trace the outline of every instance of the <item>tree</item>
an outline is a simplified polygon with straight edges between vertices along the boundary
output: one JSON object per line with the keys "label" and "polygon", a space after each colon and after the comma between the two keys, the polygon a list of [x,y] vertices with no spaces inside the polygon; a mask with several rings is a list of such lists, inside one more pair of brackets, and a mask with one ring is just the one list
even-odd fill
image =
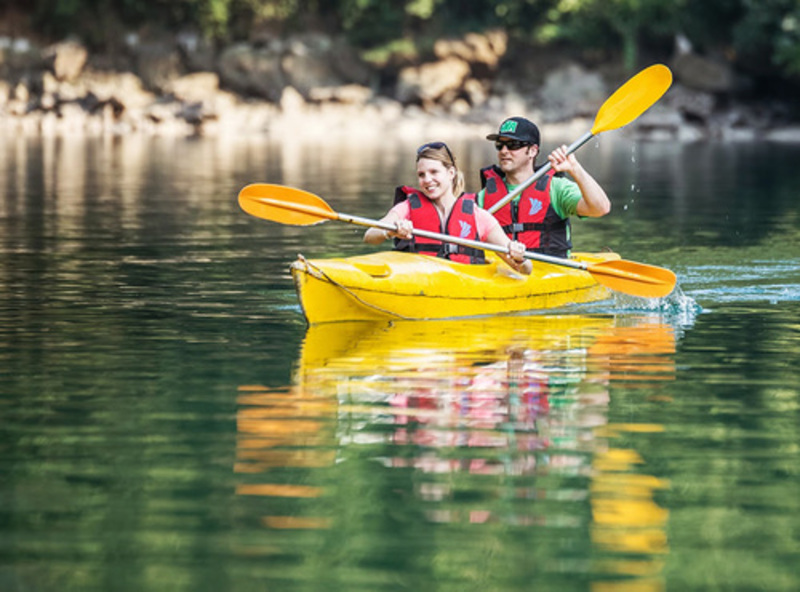
{"label": "tree", "polygon": [[630,71],[637,69],[640,45],[644,37],[670,39],[686,0],[560,0],[557,7],[549,13],[550,19],[548,24],[543,30],[545,37],[551,40],[561,39],[571,41],[586,47],[608,47],[609,43],[619,43],[624,59],[624,67]]}
{"label": "tree", "polygon": [[800,2],[796,0],[741,0],[744,10],[741,20],[734,27],[732,33],[735,48],[743,64],[753,72],[762,72],[773,68],[778,70],[780,74],[800,80]]}

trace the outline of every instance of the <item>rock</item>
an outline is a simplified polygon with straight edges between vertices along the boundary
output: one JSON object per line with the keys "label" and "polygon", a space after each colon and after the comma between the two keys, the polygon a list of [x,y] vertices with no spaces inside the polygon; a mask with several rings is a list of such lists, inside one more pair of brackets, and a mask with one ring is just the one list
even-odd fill
{"label": "rock", "polygon": [[340,39],[335,39],[332,43],[331,50],[327,57],[333,69],[346,84],[352,84],[362,86],[370,86],[375,74],[368,64],[360,58],[359,54],[351,45]]}
{"label": "rock", "polygon": [[489,95],[487,85],[474,78],[470,78],[463,83],[462,88],[472,106],[478,106],[484,104],[488,99]]}
{"label": "rock", "polygon": [[46,48],[43,52],[43,57],[46,67],[53,73],[57,80],[62,81],[74,81],[80,76],[87,61],[88,57],[88,51],[84,46],[76,42],[68,41],[52,45]]}
{"label": "rock", "polygon": [[638,139],[659,140],[672,139],[676,138],[684,125],[684,121],[680,114],[675,109],[656,104],[647,110],[634,121],[625,127],[625,132],[631,134]]}
{"label": "rock", "polygon": [[156,95],[145,89],[141,79],[132,73],[125,72],[119,73],[92,71],[85,73],[83,82],[87,93],[95,96],[98,103],[116,102],[128,109],[143,109],[156,100]]}
{"label": "rock", "polygon": [[716,99],[714,95],[710,93],[689,88],[679,84],[673,86],[663,100],[664,104],[681,113],[690,121],[703,122],[707,122],[711,117],[716,106]]}
{"label": "rock", "polygon": [[547,114],[547,119],[551,121],[562,121],[570,118],[594,115],[599,107],[608,96],[608,91],[604,82],[599,74],[587,71],[577,64],[572,63],[563,67],[559,67],[547,75],[540,93],[543,108]]}
{"label": "rock", "polygon": [[176,43],[186,68],[191,72],[214,71],[216,66],[216,54],[214,46],[197,32],[182,32],[177,35]]}
{"label": "rock", "polygon": [[220,56],[218,63],[218,71],[221,84],[234,92],[248,96],[255,96],[275,102],[279,101],[284,88],[287,84],[281,65],[281,52],[270,47],[256,48],[240,43],[227,48]]}
{"label": "rock", "polygon": [[202,101],[209,98],[219,91],[219,76],[213,72],[199,72],[191,74],[185,75],[170,81],[165,85],[164,90],[179,99],[185,101]]}
{"label": "rock", "polygon": [[7,81],[0,79],[0,108],[4,107],[8,102],[11,96],[11,87]]}
{"label": "rock", "polygon": [[504,54],[507,48],[507,35],[501,31],[495,31],[487,34],[468,33],[463,39],[453,40],[437,40],[434,45],[434,53],[439,60],[444,60],[455,57],[461,59],[469,64],[474,75],[478,77],[486,77],[496,70],[500,59]]}
{"label": "rock", "polygon": [[313,88],[339,86],[344,84],[343,79],[339,77],[326,58],[319,55],[308,53],[291,53],[281,58],[281,67],[286,79],[287,84],[293,87],[305,97],[310,97],[310,93]]}
{"label": "rock", "polygon": [[450,105],[449,110],[451,114],[460,117],[466,116],[469,112],[471,108],[468,102],[464,99],[456,99]]}
{"label": "rock", "polygon": [[181,58],[178,51],[165,42],[154,42],[138,45],[136,51],[136,62],[137,72],[145,87],[156,92],[164,92],[169,83],[183,74]]}
{"label": "rock", "polygon": [[[600,72],[586,70],[564,52],[535,51],[527,45],[509,50],[507,33],[498,30],[435,43],[436,61],[419,64],[414,53],[380,71],[372,69],[344,40],[313,32],[279,40],[267,28],[259,41],[227,47],[217,58],[212,44],[191,33],[142,41],[136,33],[125,36],[125,50],[112,55],[88,55],[82,45],[65,41],[41,51],[32,44],[0,37],[0,128],[22,133],[56,134],[60,133],[119,134],[132,132],[164,134],[297,133],[324,128],[328,134],[379,134],[386,130],[412,137],[434,133],[453,134],[468,130],[485,136],[507,115],[524,115],[541,124],[545,135],[583,133],[609,94]],[[729,64],[693,54],[688,44],[679,43],[673,66],[677,82],[665,97],[629,126],[636,135],[653,140],[691,140],[708,137],[739,140],[767,137],[774,141],[793,141],[799,136],[796,128],[777,129],[779,122],[793,121],[794,111],[782,101],[736,103],[733,75]],[[608,78],[618,80],[610,65],[602,68]]]}
{"label": "rock", "polygon": [[683,52],[674,57],[670,66],[677,80],[688,88],[703,91],[718,93],[731,93],[734,89],[734,77],[733,72],[729,64],[714,60],[693,53]]}
{"label": "rock", "polygon": [[304,110],[305,106],[305,101],[302,95],[297,90],[290,86],[286,86],[283,90],[279,104],[283,112],[289,114],[295,114]]}
{"label": "rock", "polygon": [[45,111],[52,111],[56,107],[58,103],[58,99],[55,94],[48,92],[43,92],[40,97],[39,108]]}
{"label": "rock", "polygon": [[458,90],[470,74],[470,68],[467,62],[459,58],[451,57],[435,62],[427,63],[420,66],[403,68],[399,75],[396,93],[396,98],[403,103],[411,103],[419,101],[424,103],[437,101],[449,91]]}
{"label": "rock", "polygon": [[371,89],[364,86],[353,84],[348,85],[312,88],[309,92],[309,99],[318,102],[335,102],[347,104],[352,104],[363,105],[371,98],[373,94]]}
{"label": "rock", "polygon": [[17,73],[40,69],[45,67],[42,51],[32,43],[29,39],[22,37],[17,37],[13,38],[5,36],[0,36],[0,74],[5,76],[9,73]]}
{"label": "rock", "polygon": [[22,82],[17,83],[13,91],[12,96],[13,99],[21,103],[25,103],[29,102],[31,97],[31,93],[27,84],[23,80]]}
{"label": "rock", "polygon": [[777,142],[800,143],[800,126],[795,125],[793,126],[788,126],[768,131],[765,135],[766,140]]}

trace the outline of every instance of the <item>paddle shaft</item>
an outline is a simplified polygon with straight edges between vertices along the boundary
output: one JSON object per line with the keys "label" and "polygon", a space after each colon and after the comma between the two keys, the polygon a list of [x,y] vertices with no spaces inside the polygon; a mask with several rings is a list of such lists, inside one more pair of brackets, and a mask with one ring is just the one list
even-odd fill
{"label": "paddle shaft", "polygon": [[[614,278],[625,281],[631,281],[642,286],[664,284],[664,280],[623,269],[609,268],[599,264],[590,265],[584,262],[534,252],[526,250],[523,254],[524,258],[585,271],[591,274],[598,282],[629,294],[642,296],[637,290],[625,289],[617,283],[610,285],[608,278]],[[494,244],[412,228],[413,235],[456,244],[467,247],[491,251],[503,254],[508,254],[508,249]],[[331,212],[327,217],[337,220],[363,226],[375,227],[390,231],[397,231],[396,226],[392,224],[345,214]],[[633,264],[641,267],[643,264]]]}
{"label": "paddle shaft", "polygon": [[[239,202],[243,209],[252,215],[285,224],[304,225],[316,224],[328,220],[334,220],[396,232],[397,227],[390,223],[336,212],[323,200],[314,194],[284,186],[261,184],[252,184],[242,189],[239,195]],[[595,263],[590,263],[525,251],[523,257],[555,265],[586,271],[599,283],[614,290],[632,295],[650,298],[666,296],[673,290],[676,280],[675,274],[668,270],[624,260],[612,260]],[[478,249],[493,251],[499,253],[509,253],[504,246],[412,228],[412,234],[418,236]]]}
{"label": "paddle shaft", "polygon": [[[494,213],[522,193],[527,188],[546,174],[552,167],[551,163],[548,161],[526,180],[503,198],[487,209],[490,213]],[[592,131],[588,131],[580,138],[571,144],[567,149],[568,155],[573,153],[591,139],[595,135]]]}
{"label": "paddle shaft", "polygon": [[[331,220],[335,220],[367,227],[374,227],[393,232],[397,230],[396,225],[372,219],[326,210],[310,205],[294,203],[286,203],[280,200],[262,197],[256,199],[267,205],[294,211],[301,211],[313,216]],[[508,249],[491,243],[442,234],[415,228],[411,228],[413,235],[472,248],[491,251],[503,254],[508,254]],[[523,254],[526,258],[587,271],[588,267],[585,263],[528,251]]]}

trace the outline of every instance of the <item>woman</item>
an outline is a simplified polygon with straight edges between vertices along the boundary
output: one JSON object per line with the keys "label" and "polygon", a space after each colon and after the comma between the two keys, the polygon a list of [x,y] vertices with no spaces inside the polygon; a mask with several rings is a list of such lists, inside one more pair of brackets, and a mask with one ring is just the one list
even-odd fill
{"label": "woman", "polygon": [[532,263],[524,257],[525,248],[523,244],[509,239],[494,216],[476,205],[473,194],[464,194],[464,175],[456,168],[455,160],[447,145],[441,142],[432,142],[422,146],[417,150],[416,165],[419,189],[403,186],[396,188],[395,204],[380,221],[397,226],[393,232],[373,227],[365,231],[364,242],[376,245],[390,238],[396,239],[395,249],[417,252],[465,263],[485,263],[483,251],[421,237],[415,237],[412,232],[414,228],[490,243],[504,248],[508,252],[499,254],[507,264],[515,270],[526,275],[531,273]]}

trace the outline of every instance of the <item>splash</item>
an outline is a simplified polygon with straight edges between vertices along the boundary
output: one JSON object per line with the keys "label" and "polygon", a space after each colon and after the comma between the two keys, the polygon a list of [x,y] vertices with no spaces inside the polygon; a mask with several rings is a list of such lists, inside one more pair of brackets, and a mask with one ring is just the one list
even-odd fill
{"label": "splash", "polygon": [[703,311],[702,307],[678,285],[671,294],[663,298],[640,298],[615,292],[613,299],[615,313],[629,313],[642,312],[657,313],[672,324],[686,328],[691,327],[694,323],[696,316]]}
{"label": "splash", "polygon": [[[694,325],[697,316],[705,310],[678,285],[669,296],[662,298],[642,298],[615,292],[609,300],[577,307],[577,312],[584,314],[594,314],[637,317],[644,316],[657,319],[661,322],[671,325],[680,333]],[[569,310],[574,313],[575,308]]]}

